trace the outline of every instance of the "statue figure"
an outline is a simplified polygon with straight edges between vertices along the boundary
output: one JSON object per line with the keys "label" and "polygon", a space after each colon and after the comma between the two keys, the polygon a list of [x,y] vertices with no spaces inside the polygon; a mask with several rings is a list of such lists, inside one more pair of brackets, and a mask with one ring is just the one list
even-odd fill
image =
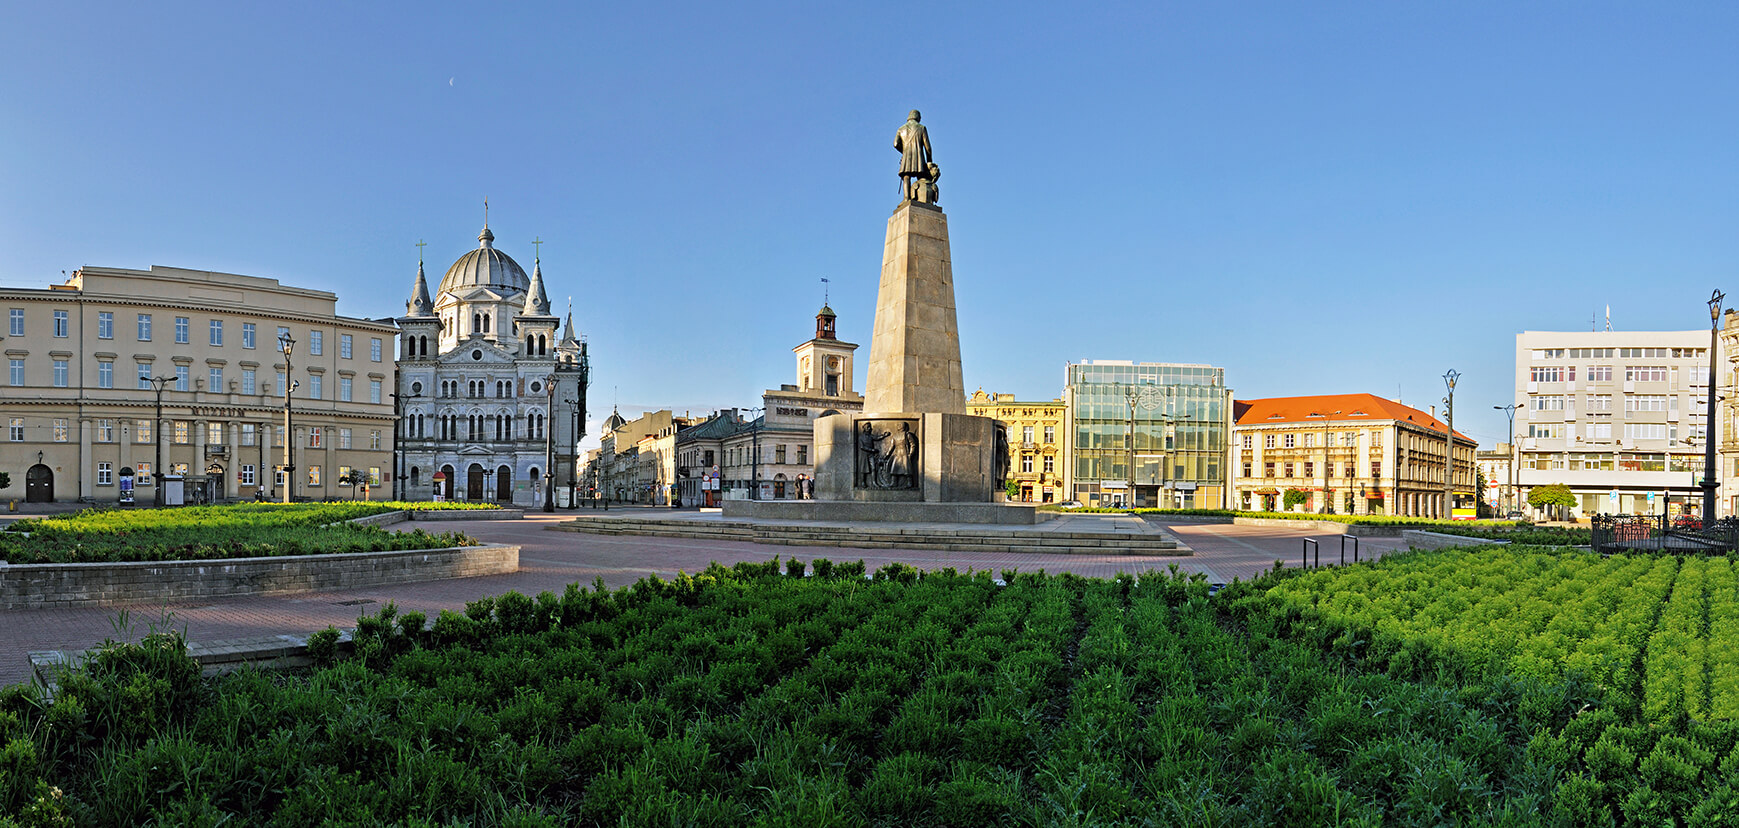
{"label": "statue figure", "polygon": [[858,488],[876,488],[880,461],[879,441],[870,422],[864,422],[856,436],[857,482]]}
{"label": "statue figure", "polygon": [[916,435],[911,431],[909,423],[902,423],[900,434],[888,433],[887,448],[888,487],[899,489],[915,488],[916,484],[915,477],[918,452],[918,443]]}
{"label": "statue figure", "polygon": [[1008,477],[1011,468],[1009,439],[1007,427],[998,422],[994,428],[993,465],[994,469],[993,473],[995,485],[999,490],[1006,488]]}
{"label": "statue figure", "polygon": [[915,179],[917,191],[915,199],[921,203],[936,205],[939,200],[939,188],[937,182],[940,176],[939,164],[932,162],[928,166],[928,177],[924,179]]}
{"label": "statue figure", "polygon": [[907,121],[896,133],[894,148],[901,152],[902,157],[899,175],[901,179],[903,197],[907,200],[917,200],[920,182],[931,179],[932,151],[926,128],[921,123],[919,110],[912,110]]}

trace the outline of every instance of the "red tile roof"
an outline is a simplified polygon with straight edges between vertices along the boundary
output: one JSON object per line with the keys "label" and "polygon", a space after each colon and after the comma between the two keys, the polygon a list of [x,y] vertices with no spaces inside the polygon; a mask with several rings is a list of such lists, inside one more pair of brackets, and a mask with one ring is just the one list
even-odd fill
{"label": "red tile roof", "polygon": [[[1425,412],[1369,393],[1234,400],[1235,424],[1244,426],[1286,422],[1309,423],[1390,420],[1409,422],[1424,428],[1440,432],[1446,429],[1445,423]],[[1457,431],[1457,438],[1477,442]]]}

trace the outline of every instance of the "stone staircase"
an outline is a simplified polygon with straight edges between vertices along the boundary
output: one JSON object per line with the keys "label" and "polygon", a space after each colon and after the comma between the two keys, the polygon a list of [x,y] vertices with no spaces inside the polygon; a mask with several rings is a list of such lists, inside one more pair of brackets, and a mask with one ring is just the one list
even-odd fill
{"label": "stone staircase", "polygon": [[703,520],[581,516],[548,528],[552,530],[601,535],[638,535],[779,545],[877,549],[904,549],[955,552],[1186,556],[1193,552],[1160,533],[1134,532],[1089,532],[1036,529],[887,527],[856,524],[835,526],[819,523],[773,523],[757,521]]}

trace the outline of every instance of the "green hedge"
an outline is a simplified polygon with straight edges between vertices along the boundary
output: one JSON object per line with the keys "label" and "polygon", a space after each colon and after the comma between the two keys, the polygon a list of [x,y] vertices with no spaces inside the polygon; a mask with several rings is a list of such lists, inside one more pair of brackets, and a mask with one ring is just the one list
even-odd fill
{"label": "green hedge", "polygon": [[1065,509],[1052,505],[1045,505],[1042,509],[1067,513],[1130,514],[1164,516],[1250,518],[1341,523],[1351,525],[1382,526],[1404,526],[1413,528],[1506,527],[1527,527],[1532,525],[1526,522],[1502,520],[1446,521],[1435,518],[1374,515],[1357,515],[1228,510],[1224,509],[1183,509],[1082,507],[1073,509]]}
{"label": "green hedge", "polygon": [[94,509],[66,515],[16,521],[7,533],[0,533],[0,558],[10,563],[93,563],[209,559],[382,551],[476,545],[477,541],[461,533],[394,532],[378,527],[355,525],[346,521],[407,508],[422,508],[424,504],[352,502],[287,504],[249,503],[164,509]]}

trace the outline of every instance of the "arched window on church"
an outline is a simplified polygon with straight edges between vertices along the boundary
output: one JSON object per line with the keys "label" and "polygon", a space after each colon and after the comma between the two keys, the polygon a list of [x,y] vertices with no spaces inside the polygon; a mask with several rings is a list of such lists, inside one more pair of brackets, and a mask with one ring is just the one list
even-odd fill
{"label": "arched window on church", "polygon": [[544,334],[537,334],[538,348],[538,355],[541,356],[547,355],[547,340]]}
{"label": "arched window on church", "polygon": [[534,345],[535,341],[533,336],[528,335],[526,340],[525,349],[525,355],[530,356],[534,355]]}
{"label": "arched window on church", "polygon": [[486,333],[491,331],[492,324],[491,321],[491,315],[486,312],[483,316],[483,329]]}

